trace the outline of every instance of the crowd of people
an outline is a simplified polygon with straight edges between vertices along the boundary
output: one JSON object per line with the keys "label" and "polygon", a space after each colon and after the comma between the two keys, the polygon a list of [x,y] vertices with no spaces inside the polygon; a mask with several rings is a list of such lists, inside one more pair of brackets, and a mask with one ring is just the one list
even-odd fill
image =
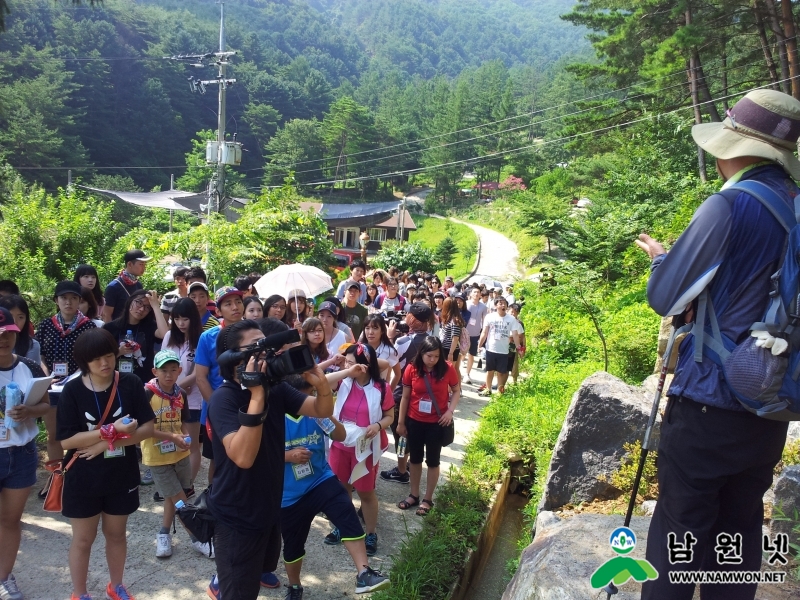
{"label": "crowd of people", "polygon": [[[311,523],[322,512],[334,526],[323,543],[344,546],[354,562],[357,594],[390,586],[389,578],[369,566],[369,557],[378,554],[377,479],[411,486],[397,507],[424,516],[433,508],[442,447],[452,441],[453,416],[476,361],[485,363],[486,377],[477,391],[491,397],[495,377],[499,394],[504,392],[509,372],[516,379],[518,358],[526,349],[513,290],[462,284],[430,274],[371,270],[359,259],[351,263],[349,276],[331,296],[313,299],[302,288],[260,298],[254,287],[258,275],[245,275],[211,293],[203,268],[178,267],[173,274],[175,289],[162,296],[139,281],[151,259],[142,250],[130,250],[118,276],[103,288],[94,266],[80,265],[71,280],[60,281],[54,288],[55,315],[34,326],[27,303],[14,282],[0,281],[0,444],[3,467],[0,489],[0,599],[23,599],[12,571],[20,544],[22,511],[36,481],[38,418],[46,428],[48,468],[64,467],[61,514],[69,520],[73,533],[69,556],[73,600],[90,600],[87,584],[90,554],[101,523],[108,566],[107,598],[118,600],[132,599],[124,583],[127,517],[139,508],[140,485],[154,485],[154,500],[165,502],[161,523],[154,523],[157,558],[171,557],[176,506],[201,494],[194,488],[204,457],[208,462],[208,488],[203,493],[215,524],[213,542],[198,539],[186,528],[194,552],[214,559],[217,567],[207,591],[212,599],[255,599],[260,587],[280,587],[275,571],[283,549],[289,600],[302,600],[301,570]],[[281,339],[277,354],[305,344],[315,366],[302,373],[274,380],[269,377],[263,339]],[[28,391],[37,378],[53,380],[41,397],[12,401],[17,388]],[[379,473],[379,458],[389,449],[389,429],[392,433],[398,466]],[[53,479],[37,494],[48,503],[55,490]],[[423,458],[428,466],[426,486],[421,492]],[[358,494],[360,509],[353,506],[353,490]]]}

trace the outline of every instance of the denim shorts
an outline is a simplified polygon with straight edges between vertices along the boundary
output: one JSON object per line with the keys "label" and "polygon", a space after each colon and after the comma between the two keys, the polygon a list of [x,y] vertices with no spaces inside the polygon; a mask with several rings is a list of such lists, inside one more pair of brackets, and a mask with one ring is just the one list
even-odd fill
{"label": "denim shorts", "polygon": [[23,489],[33,486],[36,482],[36,471],[38,463],[38,455],[35,439],[25,445],[0,448],[0,489]]}

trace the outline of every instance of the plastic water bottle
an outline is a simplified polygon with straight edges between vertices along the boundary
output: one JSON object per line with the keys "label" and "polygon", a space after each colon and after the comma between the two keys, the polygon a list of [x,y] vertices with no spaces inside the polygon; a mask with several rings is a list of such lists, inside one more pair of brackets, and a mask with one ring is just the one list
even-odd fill
{"label": "plastic water bottle", "polygon": [[406,448],[407,442],[406,437],[400,437],[397,447],[396,452],[397,458],[404,458],[406,453]]}
{"label": "plastic water bottle", "polygon": [[184,439],[185,444],[189,445],[189,443],[190,445],[192,440],[191,436],[185,436]]}
{"label": "plastic water bottle", "polygon": [[182,500],[178,500],[175,504],[175,508],[178,509],[184,508],[185,506],[185,502]]}
{"label": "plastic water bottle", "polygon": [[[135,343],[135,342],[132,330],[127,330],[126,335],[124,339],[124,341],[131,344]],[[128,353],[124,355],[128,357],[132,356],[132,353]]]}
{"label": "plastic water bottle", "polygon": [[126,417],[122,419],[123,423],[123,424],[127,425],[133,422],[133,419],[129,418],[130,417]]}
{"label": "plastic water bottle", "polygon": [[320,427],[325,433],[326,435],[330,435],[335,429],[335,424],[328,418],[316,418],[315,420]]}
{"label": "plastic water bottle", "polygon": [[5,425],[6,428],[15,428],[20,423],[8,416],[8,410],[22,403],[22,393],[17,383],[12,381],[6,386],[5,391],[6,408]]}

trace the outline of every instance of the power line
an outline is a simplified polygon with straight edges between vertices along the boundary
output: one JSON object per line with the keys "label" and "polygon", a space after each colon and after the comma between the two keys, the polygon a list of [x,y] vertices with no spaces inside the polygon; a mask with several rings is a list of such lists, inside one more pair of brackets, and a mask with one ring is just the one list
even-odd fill
{"label": "power line", "polygon": [[[351,163],[348,163],[348,168],[357,165],[380,161],[385,161],[399,157],[408,156],[492,137],[529,128],[534,125],[539,126],[546,123],[593,111],[597,107],[590,107],[569,113],[552,117],[532,123],[528,123],[514,127],[473,137],[424,148],[417,149],[388,156],[381,156]],[[323,162],[332,158],[324,158],[283,165],[270,165],[246,170],[242,172],[248,172],[264,170],[270,168],[280,168],[312,162]],[[710,73],[728,72],[749,67],[760,63],[763,61],[754,61],[754,62],[711,71]],[[324,164],[318,167],[294,172],[295,175],[314,172],[324,168]],[[664,88],[660,92],[686,85],[684,81]],[[629,98],[632,99],[649,95],[647,92]],[[501,120],[475,127],[484,127],[491,124],[502,122]],[[346,156],[354,156],[361,153],[354,153]],[[384,147],[375,150],[383,150],[390,147]],[[539,109],[543,112],[551,108]],[[581,101],[575,101],[567,104],[574,104]],[[279,177],[278,173],[270,177]],[[703,78],[709,77],[705,74]]]}
{"label": "power line", "polygon": [[[693,106],[684,106],[662,113],[654,114],[601,128],[564,137],[547,140],[513,149],[495,152],[480,156],[443,163],[435,165],[368,176],[302,183],[296,184],[304,187],[318,185],[327,185],[341,182],[369,180],[395,176],[415,174],[435,169],[467,163],[474,163],[549,145],[567,142],[577,138],[600,133],[673,114],[680,111],[692,109]],[[777,83],[782,83],[800,76],[800,75],[788,78],[706,101],[698,103],[700,106],[744,95],[752,91],[769,87]],[[261,186],[246,189],[261,189],[265,187],[280,187],[278,186]]]}
{"label": "power line", "polygon": [[[343,155],[339,158],[348,158],[370,153],[383,151],[450,136],[480,128],[532,116],[553,110],[629,90],[635,87],[653,83],[677,75],[686,73],[685,69],[661,77],[645,81],[623,88],[618,88],[576,100],[497,120],[484,123],[466,128],[419,139]],[[530,123],[488,134],[435,146],[410,151],[388,156],[373,158],[349,164],[349,166],[414,154],[452,145],[476,140],[541,124],[557,119],[575,115],[594,110],[594,106],[585,109],[534,123]],[[724,73],[753,66],[762,63],[762,59],[741,65],[729,66],[725,68],[710,70],[704,66],[702,75],[697,76],[699,80],[707,79],[709,74]],[[282,164],[269,165],[273,168],[282,169],[307,164],[324,162],[332,158],[321,158]],[[685,81],[657,90],[661,92],[686,85]],[[644,92],[625,99],[627,101],[652,95],[652,92]],[[244,172],[266,170],[267,166],[245,170]],[[313,169],[295,172],[300,173],[314,172],[323,166]],[[721,59],[716,59],[710,63],[721,62]],[[781,82],[770,82],[770,86]],[[777,53],[782,57],[787,53]]]}

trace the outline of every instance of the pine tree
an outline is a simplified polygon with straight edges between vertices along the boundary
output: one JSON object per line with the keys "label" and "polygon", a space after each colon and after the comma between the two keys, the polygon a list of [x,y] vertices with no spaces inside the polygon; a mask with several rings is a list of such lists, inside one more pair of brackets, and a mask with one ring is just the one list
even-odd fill
{"label": "pine tree", "polygon": [[447,236],[438,244],[435,253],[437,264],[439,270],[445,270],[445,275],[447,275],[447,271],[454,266],[454,259],[458,249],[452,237]]}

